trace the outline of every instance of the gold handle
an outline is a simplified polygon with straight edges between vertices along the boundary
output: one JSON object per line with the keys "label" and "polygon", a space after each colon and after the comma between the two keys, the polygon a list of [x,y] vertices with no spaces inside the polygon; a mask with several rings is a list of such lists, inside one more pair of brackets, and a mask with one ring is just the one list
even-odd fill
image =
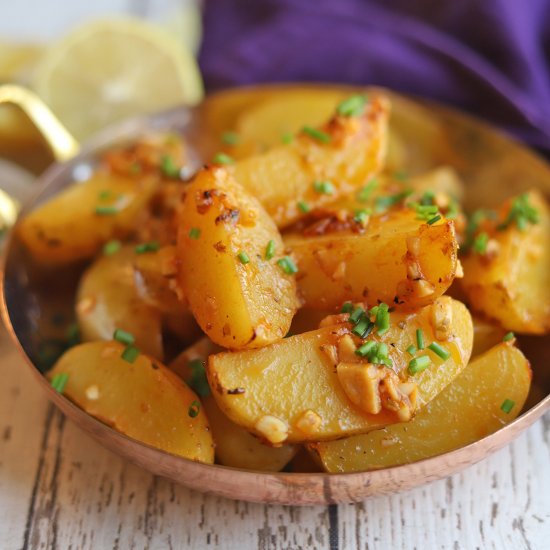
{"label": "gold handle", "polygon": [[79,144],[61,123],[53,113],[35,93],[19,85],[7,84],[5,85],[0,85],[0,104],[5,103],[10,103],[19,107],[27,115],[46,141],[53,154],[55,159],[60,162],[67,160],[75,156],[79,150]]}

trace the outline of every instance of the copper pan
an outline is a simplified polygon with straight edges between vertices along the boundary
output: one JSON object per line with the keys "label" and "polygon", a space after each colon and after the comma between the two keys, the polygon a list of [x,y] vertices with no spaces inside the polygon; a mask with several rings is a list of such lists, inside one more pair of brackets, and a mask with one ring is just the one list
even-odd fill
{"label": "copper pan", "polygon": [[[63,293],[57,294],[46,286],[35,284],[35,275],[26,262],[16,232],[12,231],[5,244],[2,268],[2,316],[10,334],[46,395],[69,418],[107,448],[150,471],[197,490],[236,499],[272,503],[306,505],[358,501],[370,496],[406,490],[449,475],[477,462],[510,442],[550,408],[550,371],[547,367],[550,340],[546,337],[520,338],[520,345],[531,361],[534,374],[533,389],[523,414],[502,429],[470,445],[445,454],[411,464],[368,472],[347,474],[303,473],[262,473],[201,464],[163,452],[125,436],[90,416],[52,389],[36,364],[36,324],[45,303],[54,299],[70,306],[74,289],[68,281]],[[444,163],[455,167],[467,184],[466,204],[470,207],[488,206],[522,190],[537,186],[550,197],[550,170],[547,163],[521,145],[478,120],[440,105],[387,92],[393,101],[392,127],[411,147],[407,169],[413,172]],[[301,85],[283,85],[236,89],[212,95],[197,108],[179,107],[167,112],[124,122],[107,129],[81,148],[47,108],[25,90],[12,86],[0,87],[0,102],[13,102],[23,107],[45,136],[57,160],[38,180],[37,195],[21,209],[21,216],[89,172],[99,150],[157,129],[183,132],[196,151],[196,166],[215,151],[221,131],[231,127],[234,120],[245,107],[258,103],[273,93],[284,94],[300,88],[315,91],[331,89],[346,95],[358,89],[349,86]],[[63,280],[65,274],[56,273],[57,280]]]}

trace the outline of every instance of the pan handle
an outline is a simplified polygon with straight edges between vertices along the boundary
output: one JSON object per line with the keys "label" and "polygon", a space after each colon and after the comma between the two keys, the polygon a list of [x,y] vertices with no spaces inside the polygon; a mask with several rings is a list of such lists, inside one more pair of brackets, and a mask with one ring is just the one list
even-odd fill
{"label": "pan handle", "polygon": [[78,143],[49,108],[35,93],[24,87],[12,84],[0,85],[0,104],[5,103],[13,104],[19,107],[30,119],[45,140],[51,150],[56,161],[60,162],[65,161],[75,156],[78,152],[80,147]]}

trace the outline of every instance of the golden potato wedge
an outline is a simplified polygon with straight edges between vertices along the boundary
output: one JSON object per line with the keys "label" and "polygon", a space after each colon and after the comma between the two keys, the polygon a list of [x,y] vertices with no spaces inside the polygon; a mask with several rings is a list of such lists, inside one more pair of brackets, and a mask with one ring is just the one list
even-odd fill
{"label": "golden potato wedge", "polygon": [[90,342],[73,347],[62,356],[47,376],[54,383],[59,381],[59,375],[68,376],[64,390],[64,394],[89,414],[128,436],[168,452],[201,462],[214,463],[214,445],[206,416],[195,394],[173,373],[166,367],[145,355],[139,355],[132,363],[122,358],[125,347],[117,342]]}
{"label": "golden potato wedge", "polygon": [[356,190],[381,170],[385,154],[389,104],[382,96],[374,96],[367,105],[364,114],[358,117],[335,116],[319,130],[311,128],[309,132],[303,131],[295,137],[292,143],[276,147],[263,154],[255,155],[237,162],[230,168],[237,181],[261,202],[279,227],[287,226],[303,216],[304,203],[310,207],[317,207],[329,203],[339,196]]}
{"label": "golden potato wedge", "polygon": [[39,207],[24,218],[18,228],[20,238],[35,259],[45,264],[62,264],[92,257],[101,249],[102,245],[111,239],[124,237],[133,231],[138,216],[144,209],[158,184],[158,178],[152,174],[139,178],[131,178],[112,174],[96,173],[87,181],[74,184]]}
{"label": "golden potato wedge", "polygon": [[216,462],[226,466],[261,471],[280,471],[294,456],[298,450],[298,446],[286,445],[275,448],[266,445],[243,428],[232,422],[219,408],[215,400],[209,393],[204,366],[210,354],[219,352],[220,348],[207,338],[203,338],[189,348],[185,350],[168,366],[192,387],[196,385],[209,421],[215,444]]}
{"label": "golden potato wedge", "polygon": [[[406,413],[407,401],[404,396],[398,403],[391,403],[391,399],[383,394],[383,386],[372,384],[372,393],[384,400],[378,414],[368,414],[353,402],[339,370],[341,366],[363,368],[365,372],[370,372],[369,360],[360,358],[354,351],[362,341],[351,333],[354,324],[345,321],[346,315],[328,320],[329,325],[318,330],[291,337],[258,350],[222,353],[210,356],[207,371],[209,383],[218,404],[224,413],[233,421],[273,444],[332,439],[355,433],[363,433],[398,421],[402,413]],[[398,376],[399,391],[411,396],[408,412],[412,412],[430,401],[462,371],[471,353],[473,333],[471,317],[464,305],[442,296],[433,305],[409,314],[396,312],[391,314],[391,327],[382,335],[376,334],[368,339],[387,344],[394,369],[378,367],[386,375]],[[405,350],[415,342],[417,329],[423,330],[425,345],[431,344],[437,333],[450,355],[445,362],[428,349],[416,355],[427,356],[432,367],[413,375],[409,371],[408,366],[412,356]],[[370,394],[364,390],[365,404],[369,405]]]}
{"label": "golden potato wedge", "polygon": [[473,316],[474,339],[473,344],[472,357],[477,357],[502,342],[507,331],[497,324],[476,316]]}
{"label": "golden potato wedge", "polygon": [[306,307],[321,309],[334,308],[349,300],[353,302],[364,301],[375,304],[379,301],[406,308],[415,308],[430,304],[445,292],[452,282],[457,272],[457,244],[453,221],[443,220],[432,225],[417,219],[417,213],[411,209],[397,209],[381,215],[372,216],[362,233],[356,233],[354,229],[330,232],[316,237],[293,234],[285,237],[285,244],[295,257],[299,268],[297,282]]}
{"label": "golden potato wedge", "polygon": [[[463,264],[465,275],[461,285],[472,308],[495,320],[506,329],[522,333],[542,334],[550,331],[550,211],[547,203],[539,191],[533,190],[510,201],[503,207],[497,220],[484,227],[488,240],[483,253],[477,253],[475,247],[464,257]],[[537,223],[525,222],[525,226],[520,229],[515,221],[507,222],[508,216],[513,214],[513,204],[518,211],[517,215],[522,219],[521,209],[535,208]]]}
{"label": "golden potato wedge", "polygon": [[283,337],[288,331],[293,316],[298,306],[295,277],[284,270],[290,260],[282,258],[284,247],[278,230],[259,202],[240,186],[226,169],[212,167],[202,171],[188,187],[181,212],[177,244],[179,267],[178,279],[183,292],[197,321],[206,334],[217,344],[232,349],[261,347]]}
{"label": "golden potato wedge", "polygon": [[354,472],[391,467],[423,459],[450,451],[469,444],[496,431],[517,417],[522,409],[530,388],[531,372],[527,358],[509,341],[497,345],[470,363],[458,377],[409,422],[397,424],[362,435],[336,441],[313,443],[308,447],[317,454],[325,470],[332,473]]}
{"label": "golden potato wedge", "polygon": [[162,318],[159,309],[144,301],[138,291],[135,283],[133,265],[136,254],[133,246],[126,246],[114,254],[100,257],[84,272],[77,291],[76,304],[77,319],[83,341],[112,340],[114,331],[118,328],[133,334],[136,346],[145,353],[162,360],[164,355],[162,337]]}

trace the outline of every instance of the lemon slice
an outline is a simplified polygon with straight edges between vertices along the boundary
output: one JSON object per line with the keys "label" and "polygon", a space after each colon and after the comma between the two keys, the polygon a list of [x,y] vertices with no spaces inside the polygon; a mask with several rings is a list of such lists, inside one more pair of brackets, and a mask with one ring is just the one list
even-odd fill
{"label": "lemon slice", "polygon": [[132,116],[154,112],[180,104],[197,104],[203,95],[202,81],[196,61],[185,45],[163,29],[136,19],[124,18],[94,21],[76,29],[46,51],[36,70],[34,82],[35,89],[77,139],[82,140],[109,124]]}

